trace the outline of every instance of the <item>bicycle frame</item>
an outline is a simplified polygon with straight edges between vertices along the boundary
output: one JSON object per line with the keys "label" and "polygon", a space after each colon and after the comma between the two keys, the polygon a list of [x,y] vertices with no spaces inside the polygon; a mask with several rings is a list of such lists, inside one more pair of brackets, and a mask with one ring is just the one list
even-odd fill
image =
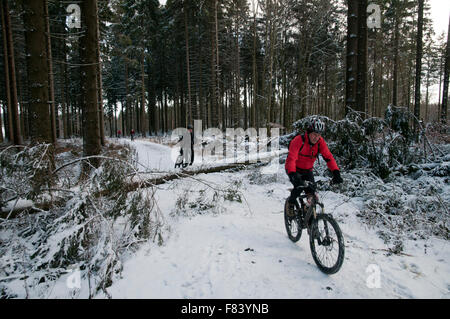
{"label": "bicycle frame", "polygon": [[[316,206],[319,205],[322,210],[323,215],[324,213],[324,204],[318,201],[317,198],[317,194],[315,191],[313,196],[311,204],[306,215],[305,221],[308,228],[308,233],[310,233],[310,228],[313,222],[317,217],[317,215]],[[324,223],[325,235],[324,240],[321,239],[320,236],[317,236],[317,240],[319,245],[321,245],[328,246],[330,243],[328,225],[327,223]],[[307,197],[307,195],[302,195],[302,199],[303,198]],[[318,234],[313,234],[314,238]]]}
{"label": "bicycle frame", "polygon": [[[305,214],[303,209],[301,210],[303,215],[303,223],[302,228],[307,228],[308,232],[308,235],[311,235],[311,226],[313,222],[317,217],[317,211],[316,206],[319,205],[322,210],[323,215],[324,213],[324,204],[318,201],[317,197],[317,193],[318,192],[314,191],[314,195],[312,198],[311,204]],[[323,241],[321,239],[319,235],[317,239],[319,245],[329,245],[329,233],[328,226],[326,223],[324,226],[326,235]],[[298,197],[300,201],[302,209],[305,205],[303,200],[309,196],[307,194],[303,194]]]}
{"label": "bicycle frame", "polygon": [[312,222],[312,219],[310,222],[310,220],[312,216],[314,220],[315,219],[317,218],[317,213],[316,206],[318,205],[322,208],[322,213],[324,213],[324,204],[318,201],[318,196],[316,191],[316,187],[314,183],[308,182],[307,186],[303,187],[301,186],[297,188],[301,189],[303,194],[299,195],[298,198],[300,200],[300,204],[302,208],[301,212],[304,212],[303,208],[304,208],[306,204],[304,203],[303,199],[307,198],[308,196],[309,195],[303,193],[306,189],[309,186],[313,186],[314,197],[313,195],[312,198],[311,204],[308,209],[306,213],[303,217],[304,217],[304,221],[308,227],[308,229]]}

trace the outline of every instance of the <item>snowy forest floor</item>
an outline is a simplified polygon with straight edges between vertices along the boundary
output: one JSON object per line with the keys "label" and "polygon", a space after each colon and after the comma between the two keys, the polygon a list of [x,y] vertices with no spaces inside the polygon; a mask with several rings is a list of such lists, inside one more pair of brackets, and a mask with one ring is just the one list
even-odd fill
{"label": "snowy forest floor", "polygon": [[[342,229],[345,241],[345,258],[342,268],[337,274],[330,276],[321,273],[313,261],[309,246],[308,236],[305,230],[299,242],[293,244],[286,235],[283,216],[283,207],[290,185],[281,163],[277,173],[265,174],[264,167],[250,167],[240,170],[198,175],[171,181],[156,187],[155,198],[165,224],[162,243],[146,242],[135,252],[130,252],[125,255],[121,275],[107,289],[109,296],[100,291],[95,298],[131,298],[450,298],[450,247],[448,239],[448,212],[442,210],[430,212],[430,216],[416,216],[418,220],[406,222],[396,214],[370,213],[380,208],[395,207],[412,200],[411,195],[415,187],[424,189],[427,184],[433,189],[441,187],[439,199],[448,204],[449,188],[446,178],[423,176],[412,180],[399,176],[399,183],[386,184],[364,172],[342,172],[345,183],[340,189],[327,188],[319,191],[327,212],[332,213]],[[67,285],[68,273],[53,282],[45,292],[28,286],[25,290],[23,280],[9,280],[4,285],[19,298],[88,298],[89,292],[86,276],[82,277],[80,289],[69,289]],[[169,158],[174,151],[170,147],[142,140],[131,141],[110,139],[112,143],[129,143],[136,148],[139,161],[146,167],[143,173],[149,168],[173,172],[173,163]],[[323,173],[326,167],[322,160],[316,166],[316,179],[329,180]],[[200,165],[200,159],[197,155],[192,170]],[[379,273],[379,285],[370,285]],[[408,192],[403,186],[410,185]]]}
{"label": "snowy forest floor", "polygon": [[[406,242],[403,252],[411,256],[388,253],[389,247],[376,235],[376,229],[365,226],[357,216],[359,203],[339,194],[327,192],[324,202],[327,207],[338,206],[333,212],[343,231],[346,245],[346,256],[342,269],[335,276],[328,276],[320,272],[312,258],[306,232],[298,243],[293,243],[287,238],[283,217],[283,204],[288,192],[288,181],[283,174],[267,178],[263,175],[259,182],[254,183],[248,178],[259,174],[251,170],[238,172],[211,174],[197,177],[211,184],[242,183],[240,189],[243,195],[242,201],[224,201],[220,212],[179,211],[176,206],[177,199],[184,196],[188,198],[187,206],[194,206],[201,201],[200,192],[208,188],[193,181],[184,181],[166,185],[157,192],[158,201],[163,211],[172,212],[168,217],[172,226],[172,234],[163,247],[149,245],[141,249],[138,254],[124,265],[123,279],[115,283],[109,290],[111,296],[119,298],[429,298],[449,298],[450,248],[447,241],[437,238]],[[380,288],[369,289],[366,284],[371,264],[380,266]]]}

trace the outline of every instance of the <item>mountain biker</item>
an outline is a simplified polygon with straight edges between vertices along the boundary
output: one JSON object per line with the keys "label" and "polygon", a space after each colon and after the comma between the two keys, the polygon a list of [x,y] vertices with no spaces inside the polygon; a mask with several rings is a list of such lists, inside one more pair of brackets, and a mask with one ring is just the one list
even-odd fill
{"label": "mountain biker", "polygon": [[[288,155],[285,164],[285,168],[289,178],[294,187],[289,198],[288,215],[294,216],[294,207],[296,199],[302,191],[296,188],[299,186],[305,186],[305,181],[315,182],[312,170],[319,153],[320,153],[326,162],[329,169],[333,174],[332,184],[338,184],[343,182],[340,175],[340,171],[333,156],[329,150],[325,141],[321,136],[325,129],[325,125],[320,119],[316,118],[310,122],[304,135],[298,135],[290,142]],[[313,195],[313,191],[309,186],[304,190],[308,196],[308,203]]]}
{"label": "mountain biker", "polygon": [[182,135],[178,142],[183,142],[181,143],[183,158],[183,165],[182,163],[183,168],[187,167],[188,165],[192,165],[194,160],[194,136],[193,129],[192,125],[189,124],[187,127],[189,133],[186,140],[183,140],[184,135],[183,137]]}

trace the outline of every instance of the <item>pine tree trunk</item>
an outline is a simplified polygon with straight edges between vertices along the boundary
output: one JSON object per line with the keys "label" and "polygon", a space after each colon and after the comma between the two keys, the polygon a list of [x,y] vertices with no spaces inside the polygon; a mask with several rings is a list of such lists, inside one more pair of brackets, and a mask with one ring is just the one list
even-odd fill
{"label": "pine tree trunk", "polygon": [[43,142],[48,143],[52,143],[51,116],[49,110],[49,92],[47,54],[47,43],[45,33],[45,11],[44,13],[45,0],[36,0],[32,1],[26,1],[23,3],[24,9],[24,23],[26,27],[25,36],[26,41],[27,61],[28,79],[30,86],[30,92],[29,109],[31,121],[30,122],[30,135],[32,143],[38,143]]}
{"label": "pine tree trunk", "polygon": [[[420,90],[421,86],[421,78],[422,58],[423,50],[422,46],[423,46],[422,40],[423,34],[423,14],[424,0],[419,0],[418,19],[417,43],[416,60],[416,66],[415,89],[415,101],[414,114],[417,119],[420,120],[420,100],[421,94]],[[417,128],[416,123],[415,121],[415,128]]]}
{"label": "pine tree trunk", "polygon": [[[0,143],[3,143],[4,140],[3,135],[3,130],[2,125],[3,127],[2,118],[2,114],[1,114],[0,115]],[[0,108],[0,111],[3,111],[2,110],[2,108]],[[4,112],[3,115],[4,117]],[[1,112],[0,113],[1,113],[3,112]]]}
{"label": "pine tree trunk", "polygon": [[359,0],[358,3],[359,6],[358,11],[358,50],[357,57],[358,61],[357,78],[357,93],[356,97],[357,99],[356,106],[358,111],[363,112],[367,112],[367,99],[366,95],[367,75],[367,11],[366,13],[367,5],[367,0]]}
{"label": "pine tree trunk", "polygon": [[[84,35],[81,39],[81,45],[82,77],[82,87],[83,131],[83,148],[84,156],[99,155],[101,150],[100,122],[99,115],[99,100],[97,82],[98,84],[98,39],[97,37],[98,23],[97,0],[83,0],[81,4],[81,24],[85,31]],[[90,159],[90,164],[95,167],[99,166],[99,159]]]}
{"label": "pine tree trunk", "polygon": [[[441,57],[440,56],[439,71],[439,81],[438,100],[438,109],[440,112],[441,108],[441,105],[442,85],[444,61],[445,61],[445,50]],[[438,118],[439,120],[439,115]],[[449,24],[450,26],[450,23]]]}
{"label": "pine tree trunk", "polygon": [[125,107],[124,109],[125,102],[123,99],[121,102],[121,112],[122,120],[121,118],[122,126],[121,124],[122,132],[122,136],[123,138],[126,134],[124,133],[126,132],[125,129]]}
{"label": "pine tree trunk", "polygon": [[145,114],[146,105],[145,96],[145,74],[144,70],[145,60],[144,54],[143,53],[141,60],[141,126],[141,133],[145,136],[147,131],[146,127]]}
{"label": "pine tree trunk", "polygon": [[256,100],[257,94],[257,73],[256,50],[256,38],[257,34],[256,27],[256,11],[254,7],[253,26],[253,40],[252,63],[252,78],[253,82],[252,87],[252,95],[251,120],[251,127],[256,128],[254,127],[259,127],[259,123],[257,120],[257,98]]}
{"label": "pine tree trunk", "polygon": [[148,63],[148,68],[147,72],[148,76],[148,89],[149,95],[148,112],[149,118],[148,117],[149,130],[149,135],[156,134],[156,114],[155,110],[156,106],[155,87],[154,77],[152,71],[152,67],[150,63]]}
{"label": "pine tree trunk", "polygon": [[5,63],[5,72],[9,72],[9,88],[10,102],[8,106],[8,115],[10,118],[8,119],[10,136],[10,140],[16,145],[23,144],[22,137],[20,131],[20,125],[18,107],[18,102],[17,93],[15,64],[14,53],[14,44],[13,40],[12,31],[11,18],[10,20],[8,1],[2,1],[2,20],[4,20],[4,26],[6,37],[6,42],[7,54],[8,64],[7,62],[8,70]]}
{"label": "pine tree trunk", "polygon": [[398,67],[399,61],[398,57],[399,49],[399,23],[398,10],[396,7],[395,18],[394,40],[394,63],[393,84],[393,92],[392,103],[394,106],[398,106],[398,102],[397,99],[398,95],[397,91],[398,85]]}
{"label": "pine tree trunk", "polygon": [[201,59],[198,59],[199,69],[200,74],[199,77],[198,89],[199,99],[199,109],[198,118],[200,118],[203,120],[203,124],[204,126],[207,122],[206,112],[207,113],[204,96],[203,89],[203,69],[201,61]]}
{"label": "pine tree trunk", "polygon": [[272,82],[273,76],[274,44],[275,40],[274,21],[273,14],[274,16],[274,9],[273,4],[271,0],[269,0],[269,8],[268,6],[269,12],[269,39],[270,43],[269,56],[270,54],[269,63],[269,75],[268,88],[267,101],[268,105],[267,122],[268,123],[267,128],[267,132],[269,138],[270,136],[270,123],[273,122],[272,113],[272,93],[273,87]]}
{"label": "pine tree trunk", "polygon": [[186,1],[184,1],[184,7],[183,9],[184,13],[185,33],[186,55],[187,80],[188,86],[188,123],[192,124],[192,106],[191,91],[191,87],[190,66],[189,45],[188,20],[187,9]]}
{"label": "pine tree trunk", "polygon": [[425,122],[426,124],[429,120],[428,117],[429,99],[429,75],[427,75],[426,88],[425,106]]}
{"label": "pine tree trunk", "polygon": [[[304,118],[308,114],[307,105],[308,107],[307,96],[307,85],[308,81],[307,74],[307,68],[309,61],[309,50],[308,45],[310,41],[306,39],[301,38],[298,43],[299,47],[298,62],[298,74],[301,74],[297,77],[299,78],[298,83],[298,104],[300,108],[300,118]],[[297,114],[292,114],[294,120],[297,116]],[[305,44],[303,47],[301,43]]]}
{"label": "pine tree trunk", "polygon": [[211,123],[209,123],[209,126],[217,126],[219,122],[219,118],[218,95],[217,79],[216,66],[216,52],[215,54],[216,47],[215,40],[216,42],[215,29],[215,21],[214,14],[216,6],[215,5],[215,0],[209,0],[211,13],[210,18],[210,41],[211,45],[210,50],[211,50],[210,55],[210,69],[211,67],[210,76],[211,76],[210,83],[210,90],[211,112],[208,113],[211,118]]}
{"label": "pine tree trunk", "polygon": [[9,136],[8,119],[8,112],[7,105],[3,104],[2,106],[3,114],[3,124],[5,131],[5,139],[9,139],[10,134]]}
{"label": "pine tree trunk", "polygon": [[[407,107],[409,111],[411,108],[411,96],[412,84],[413,86],[411,77],[408,77],[408,83],[407,88],[408,86],[407,93]],[[412,74],[412,62],[410,59],[408,69],[409,70],[409,74]]]}
{"label": "pine tree trunk", "polygon": [[130,116],[129,117],[131,106],[131,101],[129,89],[129,76],[128,67],[128,63],[126,60],[125,65],[125,90],[126,96],[125,115],[124,113],[125,119],[125,127],[123,127],[123,136],[127,136],[128,135],[130,130],[131,130]]}
{"label": "pine tree trunk", "polygon": [[[106,146],[105,135],[104,111],[103,108],[103,97],[102,74],[102,68],[100,52],[100,33],[98,19],[97,17],[96,36],[96,46],[97,74],[97,78],[98,100],[99,124],[100,142],[102,146]],[[97,16],[98,18],[98,2],[96,2],[96,6]]]}
{"label": "pine tree trunk", "polygon": [[[70,108],[71,101],[68,95],[69,90],[68,87],[69,80],[68,78],[69,76],[67,62],[67,48],[66,41],[64,38],[62,41],[62,50],[64,66],[63,65],[64,74],[62,75],[63,79],[63,86],[62,90],[64,93],[64,97],[63,102],[66,108],[66,120],[63,125],[67,128],[66,130],[67,134],[65,138],[70,138],[73,134],[72,124],[74,120],[73,117],[73,111],[71,115]],[[64,21],[63,19],[62,26],[62,30],[65,30]]]}
{"label": "pine tree trunk", "polygon": [[50,35],[49,13],[48,10],[48,0],[44,0],[45,27],[46,31],[46,46],[48,74],[49,103],[50,112],[51,116],[51,122],[52,142],[56,143],[57,138],[56,111],[55,109],[56,105],[55,101],[54,84],[54,77],[52,61],[51,36]]}
{"label": "pine tree trunk", "polygon": [[134,95],[132,102],[132,104],[133,110],[131,114],[132,116],[132,127],[136,133],[140,132],[140,119],[139,114],[140,116],[139,107],[139,101]]}
{"label": "pine tree trunk", "polygon": [[70,111],[71,117],[71,126],[70,124],[72,135],[68,135],[71,136],[76,135],[76,130],[75,126],[76,122],[76,112],[75,103],[73,100],[71,103],[71,113]]}
{"label": "pine tree trunk", "polygon": [[324,80],[325,84],[324,82],[324,107],[325,115],[329,117],[331,116],[331,113],[328,107],[329,105],[329,93],[328,80],[329,76],[328,71],[328,63],[325,67]]}
{"label": "pine tree trunk", "polygon": [[[2,115],[0,111],[0,143],[3,143],[4,140],[3,135],[2,120]],[[1,112],[1,107],[0,110]]]}
{"label": "pine tree trunk", "polygon": [[[267,112],[268,106],[266,94],[267,86],[267,66],[268,62],[267,61],[269,54],[270,54],[268,44],[269,46],[268,26],[268,22],[266,19],[265,23],[264,40],[265,45],[264,46],[264,56],[261,77],[261,84],[260,93],[263,98],[262,103],[261,101],[262,107],[260,110],[262,114],[262,117],[266,120],[264,124],[267,125]],[[267,0],[266,1],[266,7],[267,5]]]}
{"label": "pine tree trunk", "polygon": [[186,128],[187,124],[186,109],[184,102],[184,94],[183,77],[184,79],[183,72],[183,65],[180,60],[178,68],[179,68],[179,72],[178,81],[180,90],[179,94],[180,102],[180,114],[181,126]]}
{"label": "pine tree trunk", "polygon": [[12,121],[11,108],[12,103],[11,99],[10,80],[9,68],[8,55],[8,40],[7,36],[6,27],[5,1],[1,1],[0,5],[1,13],[2,28],[3,48],[4,65],[5,83],[5,87],[6,103],[7,103],[6,110],[8,111],[3,113],[5,124],[5,131],[6,137],[9,141],[13,141]]}
{"label": "pine tree trunk", "polygon": [[216,63],[215,67],[216,73],[216,97],[218,109],[219,123],[222,119],[222,129],[225,129],[225,118],[222,101],[221,94],[224,91],[222,87],[223,85],[223,81],[221,81],[220,65],[219,60],[219,50],[218,27],[218,19],[217,15],[218,11],[218,0],[214,0],[214,6],[215,36],[215,50],[216,58],[215,63]]}
{"label": "pine tree trunk", "polygon": [[372,48],[373,52],[373,58],[372,65],[373,63],[372,74],[372,79],[371,106],[371,116],[375,116],[376,112],[376,98],[375,100],[376,94],[377,85],[378,77],[377,79],[378,69],[377,64],[378,52],[377,37],[375,37]]}
{"label": "pine tree trunk", "polygon": [[346,73],[346,103],[345,114],[347,114],[349,110],[348,108],[357,109],[357,82],[358,72],[357,74],[358,66],[358,0],[348,0],[347,30],[347,38]]}
{"label": "pine tree trunk", "polygon": [[241,79],[240,70],[240,56],[239,35],[239,23],[236,23],[236,77],[236,83],[235,96],[236,104],[234,124],[237,125],[234,127],[240,127],[241,113],[240,92],[240,83]]}
{"label": "pine tree trunk", "polygon": [[163,96],[164,98],[164,109],[165,127],[165,132],[166,134],[169,130],[169,115],[168,108],[167,97],[167,93],[165,90],[162,94],[164,95],[162,96],[161,97],[161,103],[163,103]]}
{"label": "pine tree trunk", "polygon": [[162,91],[159,96],[159,100],[160,106],[158,109],[159,114],[160,114],[159,118],[161,133],[164,133],[166,130],[165,124],[164,109]]}
{"label": "pine tree trunk", "polygon": [[68,72],[67,74],[66,51],[66,44],[65,39],[61,39],[63,60],[64,65],[60,68],[65,71],[61,76],[61,89],[60,87],[61,93],[61,99],[63,114],[64,139],[68,139],[71,135],[71,131],[69,111],[69,100],[66,93]]}
{"label": "pine tree trunk", "polygon": [[444,74],[444,82],[443,93],[441,111],[441,119],[442,123],[446,124],[447,118],[447,109],[449,93],[449,88],[450,66],[450,18],[449,20],[448,33],[445,59]]}
{"label": "pine tree trunk", "polygon": [[[287,111],[287,100],[286,96],[287,82],[287,73],[285,61],[287,61],[286,60],[287,55],[285,50],[282,55],[282,61],[281,65],[282,71],[281,69],[282,75],[282,89],[281,106],[280,123],[285,127],[287,127],[286,115]],[[286,30],[285,28],[283,31],[283,46],[286,46],[287,41]]]}
{"label": "pine tree trunk", "polygon": [[247,130],[248,126],[248,111],[247,94],[247,79],[244,75],[243,85],[244,83],[244,130]]}

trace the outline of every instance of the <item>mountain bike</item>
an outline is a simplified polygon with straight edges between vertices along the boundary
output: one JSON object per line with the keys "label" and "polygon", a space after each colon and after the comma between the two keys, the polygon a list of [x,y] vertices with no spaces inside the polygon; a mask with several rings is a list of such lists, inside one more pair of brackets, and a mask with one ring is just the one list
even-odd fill
{"label": "mountain bike", "polygon": [[[307,229],[312,256],[319,269],[326,274],[333,274],[339,271],[343,263],[345,251],[343,235],[338,224],[331,214],[324,213],[324,204],[319,201],[315,183],[307,182],[306,186],[299,186],[298,189],[302,191],[295,202],[293,215],[289,216],[288,212],[289,198],[285,201],[284,216],[286,229],[289,239],[296,243],[301,237],[303,229]],[[312,188],[314,196],[309,196],[309,207],[304,201],[308,196],[304,192],[308,187]],[[320,207],[320,212],[317,211]]]}

